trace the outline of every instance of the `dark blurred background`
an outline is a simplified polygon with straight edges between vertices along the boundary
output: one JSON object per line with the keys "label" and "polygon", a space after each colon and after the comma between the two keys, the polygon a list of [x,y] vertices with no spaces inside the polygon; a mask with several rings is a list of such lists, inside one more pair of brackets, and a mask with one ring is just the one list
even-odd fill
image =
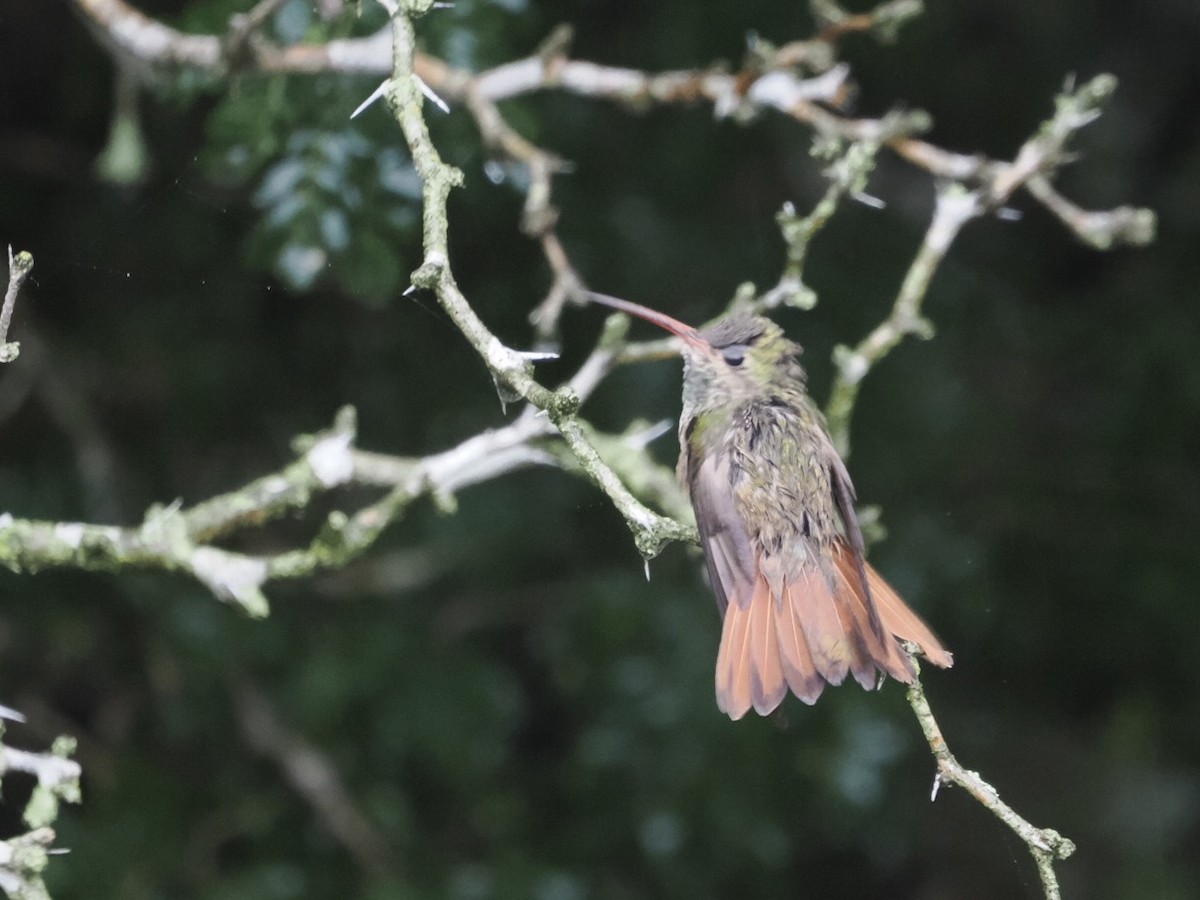
{"label": "dark blurred background", "polygon": [[[814,709],[789,699],[782,717],[731,724],[713,705],[712,673],[719,623],[695,553],[674,546],[652,564],[650,584],[620,516],[584,481],[549,469],[521,472],[464,492],[455,516],[421,504],[349,570],[271,589],[272,616],[253,622],[179,576],[58,571],[0,576],[0,699],[29,716],[5,741],[38,748],[63,731],[79,737],[86,802],[63,813],[49,880],[55,898],[594,897],[1038,898],[1038,879],[1022,843],[959,790],[928,800],[934,767],[899,688],[831,690]],[[890,46],[854,36],[843,47],[861,86],[856,112],[877,116],[896,104],[931,111],[935,144],[1008,159],[1046,116],[1066,76],[1115,72],[1121,87],[1058,183],[1083,206],[1150,205],[1161,215],[1153,247],[1094,253],[1023,196],[1021,221],[969,225],[934,284],[926,307],[938,337],[905,343],[868,377],[854,421],[852,468],[862,502],[881,505],[888,535],[871,557],[956,651],[955,669],[928,675],[928,690],[953,749],[1031,820],[1075,838],[1080,851],[1059,869],[1069,898],[1200,897],[1200,603],[1200,352],[1200,228],[1200,5],[1189,2],[997,3],[934,4]],[[285,465],[292,436],[326,427],[341,403],[358,407],[362,447],[401,454],[429,454],[505,419],[486,371],[430,299],[399,296],[419,258],[415,185],[398,132],[381,105],[348,122],[373,79],[168,79],[139,94],[143,157],[128,133],[110,142],[115,69],[63,0],[6,0],[0,10],[0,240],[37,258],[12,328],[23,356],[0,373],[0,507],[16,516],[136,524],[151,503],[195,502]],[[718,313],[741,281],[773,284],[783,260],[773,215],[786,199],[805,210],[824,189],[805,128],[772,114],[740,127],[700,107],[631,111],[550,92],[504,105],[523,134],[576,163],[555,185],[564,243],[589,284],[699,321]],[[420,24],[425,48],[473,70],[529,54],[558,22],[576,25],[576,57],[650,70],[741,60],[748,31],[778,43],[812,33],[804,3],[461,1]],[[884,315],[929,218],[933,185],[924,174],[885,158],[870,184],[887,208],[845,207],[813,246],[808,274],[821,305],[778,318],[804,344],[815,395],[825,397],[834,343],[855,341]],[[452,200],[453,262],[464,292],[503,340],[529,346],[528,314],[550,282],[537,246],[518,234],[522,173],[487,161],[467,114],[428,111],[437,144],[468,178]],[[245,728],[263,704],[286,731],[335,769],[367,835],[352,847]],[[617,372],[585,410],[602,427],[678,415],[679,364],[667,362]],[[242,0],[144,0],[140,8],[186,30],[218,32]],[[362,21],[325,26],[297,0],[272,25],[279,38],[370,32],[383,18],[369,2]],[[601,315],[572,309],[564,318],[563,361],[541,370],[548,383],[566,377],[597,336]],[[351,496],[242,539],[264,553],[308,540],[330,506]],[[13,834],[28,783],[8,777],[2,823]]]}

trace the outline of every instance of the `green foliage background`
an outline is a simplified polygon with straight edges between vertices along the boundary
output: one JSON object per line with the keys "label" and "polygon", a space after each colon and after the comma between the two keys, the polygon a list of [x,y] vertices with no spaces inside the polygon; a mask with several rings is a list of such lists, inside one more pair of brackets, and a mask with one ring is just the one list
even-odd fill
{"label": "green foliage background", "polygon": [[[465,491],[453,517],[421,507],[349,571],[272,589],[272,617],[251,622],[185,580],[146,573],[0,575],[0,699],[30,717],[8,740],[40,746],[61,730],[79,736],[86,803],[65,811],[50,877],[54,897],[221,898],[1039,897],[1025,849],[982,809],[952,789],[927,802],[933,767],[898,688],[833,690],[812,710],[790,700],[783,718],[730,723],[714,709],[710,682],[719,623],[694,554],[676,546],[653,564],[650,584],[617,514],[589,485],[556,471],[535,469]],[[1065,75],[1114,71],[1122,85],[1105,116],[1086,131],[1063,188],[1085,206],[1150,205],[1161,213],[1161,240],[1150,249],[1089,252],[1028,201],[1024,220],[970,225],[935,282],[926,310],[940,330],[934,342],[905,344],[868,378],[855,419],[852,467],[862,500],[882,505],[889,536],[872,557],[954,648],[956,668],[929,676],[929,691],[954,749],[1036,824],[1056,826],[1080,845],[1060,874],[1067,897],[1200,897],[1200,610],[1194,587],[1200,574],[1200,316],[1196,309],[1200,7],[1183,1],[1042,3],[935,4],[891,46],[850,40],[863,115],[900,103],[931,111],[936,144],[1005,157],[1043,120]],[[197,501],[281,466],[292,436],[326,426],[341,403],[357,405],[364,448],[426,454],[505,420],[486,371],[430,300],[398,296],[419,258],[417,190],[398,132],[381,105],[349,123],[372,80],[243,77],[225,86],[188,79],[161,85],[140,100],[150,168],[142,184],[119,188],[95,175],[111,112],[112,64],[62,2],[7,0],[0,14],[0,239],[38,260],[13,326],[25,352],[0,374],[0,507],[16,516],[135,523],[151,502]],[[807,208],[823,188],[803,128],[772,115],[740,127],[699,108],[633,112],[552,92],[504,106],[525,135],[576,164],[555,182],[564,242],[589,284],[699,321],[716,313],[741,281],[773,282],[783,255],[772,216],[785,199]],[[475,69],[526,55],[561,20],[577,26],[576,57],[652,70],[740,59],[748,30],[780,42],[810,33],[803,3],[460,1],[420,25],[427,49]],[[821,305],[779,318],[805,345],[815,393],[824,396],[832,344],[855,340],[885,313],[930,212],[929,179],[891,160],[871,182],[887,208],[845,207],[814,246],[809,274]],[[467,296],[502,339],[528,346],[526,315],[549,284],[537,247],[517,233],[522,173],[487,160],[467,114],[428,111],[436,143],[468,179],[452,200],[453,262]],[[363,864],[240,730],[235,696],[248,683],[262,689],[286,725],[326,756],[387,847]],[[677,363],[619,371],[586,409],[604,427],[678,413]],[[242,2],[147,0],[140,8],[190,30],[217,31]],[[382,22],[377,8],[327,30],[297,1],[273,25],[281,36],[364,33]],[[585,355],[600,326],[597,312],[571,310],[565,318],[562,362],[542,370],[551,383]],[[307,537],[326,506],[244,541],[264,551]],[[10,833],[27,784],[10,777],[3,798]]]}

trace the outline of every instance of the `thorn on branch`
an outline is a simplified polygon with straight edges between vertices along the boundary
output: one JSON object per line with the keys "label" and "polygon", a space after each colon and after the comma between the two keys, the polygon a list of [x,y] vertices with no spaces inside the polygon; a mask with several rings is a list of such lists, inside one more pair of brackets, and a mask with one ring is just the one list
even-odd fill
{"label": "thorn on branch", "polygon": [[370,95],[359,104],[351,114],[349,118],[353,120],[357,117],[382,97],[386,96],[390,86],[390,79],[385,79],[372,91]]}
{"label": "thorn on branch", "polygon": [[214,547],[202,546],[192,550],[187,559],[188,567],[195,577],[211,590],[219,599],[237,604],[251,618],[265,618],[269,613],[269,604],[261,588],[268,576],[268,566],[265,560],[232,553]]}
{"label": "thorn on branch", "polygon": [[1075,844],[1052,829],[1038,829],[1018,814],[1000,798],[998,791],[977,773],[962,766],[950,751],[924,691],[920,676],[920,667],[917,655],[919,648],[910,642],[904,642],[905,649],[911,659],[915,675],[905,694],[937,764],[933,794],[935,798],[941,784],[960,786],[1004,823],[1026,844],[1042,879],[1044,895],[1048,900],[1059,900],[1060,896],[1053,861],[1066,859],[1075,852]]}
{"label": "thorn on branch", "polygon": [[415,74],[413,76],[422,94],[443,112],[450,113],[450,107],[437,93],[433,91],[425,81]]}

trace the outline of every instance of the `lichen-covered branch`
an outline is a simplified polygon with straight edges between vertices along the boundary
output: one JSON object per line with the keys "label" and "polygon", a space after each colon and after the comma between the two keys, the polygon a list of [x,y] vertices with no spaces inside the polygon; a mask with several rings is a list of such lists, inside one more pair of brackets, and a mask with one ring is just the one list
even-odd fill
{"label": "lichen-covered branch", "polygon": [[939,186],[933,217],[915,257],[909,267],[888,317],[878,325],[853,349],[841,345],[835,349],[836,374],[826,412],[830,434],[839,453],[844,457],[849,455],[849,424],[861,382],[876,363],[910,333],[925,338],[933,337],[933,324],[921,315],[921,309],[933,276],[962,227],[971,219],[982,214],[984,207],[977,191],[971,191],[952,181]]}
{"label": "lichen-covered branch", "polygon": [[1075,89],[1068,89],[1056,98],[1054,114],[1022,146],[1012,163],[974,162],[960,170],[959,177],[938,183],[933,218],[901,285],[890,314],[853,349],[840,345],[834,354],[837,371],[826,413],[834,443],[843,457],[849,453],[849,423],[859,386],[869,370],[907,336],[933,337],[933,324],[920,313],[933,277],[963,227],[973,219],[1001,208],[1019,188],[1028,187],[1083,239],[1100,248],[1109,248],[1119,241],[1145,243],[1154,238],[1155,218],[1152,211],[1125,207],[1105,213],[1082,213],[1054,191],[1049,181],[1066,160],[1066,146],[1073,135],[1100,115],[1100,106],[1115,88],[1115,78],[1102,74]]}
{"label": "lichen-covered branch", "polygon": [[424,262],[412,275],[414,285],[431,290],[494,375],[502,399],[526,399],[545,414],[564,439],[587,476],[609,496],[634,533],[638,548],[647,558],[655,555],[670,541],[694,538],[694,531],[656,513],[637,500],[586,439],[583,427],[576,417],[581,398],[569,384],[552,392],[535,380],[529,360],[505,345],[485,327],[457,286],[448,257],[447,232],[447,200],[450,189],[461,183],[461,174],[442,160],[429,136],[422,112],[423,96],[413,66],[415,43],[412,17],[425,11],[428,5],[415,0],[399,3],[387,0],[383,4],[392,16],[394,39],[394,68],[387,95],[423,183],[423,228]]}
{"label": "lichen-covered branch", "polygon": [[[58,737],[47,754],[20,750],[0,743],[0,778],[13,770],[35,775],[36,784],[23,814],[24,821],[30,831],[0,842],[0,888],[7,896],[24,900],[48,900],[49,896],[42,878],[56,834],[51,826],[57,818],[60,802],[79,803],[81,799],[80,783],[81,769],[78,763],[70,758],[76,748],[74,738]],[[0,739],[4,731],[0,725]]]}
{"label": "lichen-covered branch", "polygon": [[915,646],[908,648],[918,672],[907,691],[907,697],[937,764],[933,795],[935,800],[941,785],[948,784],[960,786],[1010,828],[1028,847],[1037,867],[1046,900],[1059,900],[1060,894],[1053,863],[1068,859],[1076,850],[1074,843],[1053,829],[1035,827],[1000,799],[998,791],[977,773],[962,766],[951,752],[930,706],[920,679]]}
{"label": "lichen-covered branch", "polygon": [[248,524],[260,525],[288,511],[303,508],[313,495],[349,482],[353,475],[352,443],[355,425],[353,411],[343,410],[332,430],[314,439],[298,461],[281,472],[256,481],[242,489],[185,509],[178,503],[150,509],[139,527],[16,519],[9,513],[0,514],[0,563],[16,570],[33,571],[48,567],[67,566],[91,570],[113,571],[130,566],[187,572],[208,586],[218,598],[235,603],[252,616],[266,615],[268,607],[261,589],[270,574],[267,560],[214,547],[207,542]]}
{"label": "lichen-covered branch", "polygon": [[[318,571],[343,566],[370,547],[385,527],[397,520],[412,501],[429,494],[447,504],[456,490],[529,465],[554,464],[554,457],[537,447],[536,442],[554,432],[548,421],[526,414],[505,428],[477,435],[449,451],[414,460],[361,452],[354,447],[355,417],[352,409],[341,410],[331,430],[300,441],[301,457],[281,471],[186,509],[181,503],[151,509],[137,527],[18,519],[8,513],[0,514],[0,563],[21,572],[54,567],[70,567],[96,571],[113,571],[133,567],[190,573],[221,599],[236,604],[250,615],[263,616],[269,611],[262,587],[273,580],[306,576]],[[262,526],[287,513],[304,509],[314,496],[351,484],[391,488],[383,498],[353,513],[333,512],[309,547],[263,557],[214,547],[211,542],[241,529]]]}
{"label": "lichen-covered branch", "polygon": [[9,897],[24,900],[49,900],[50,896],[43,881],[43,873],[49,861],[49,852],[56,836],[53,828],[41,827],[0,842],[0,889]]}
{"label": "lichen-covered branch", "polygon": [[878,144],[866,142],[856,142],[848,146],[825,171],[829,184],[824,195],[808,215],[800,216],[790,201],[786,203],[776,217],[785,242],[786,258],[784,269],[779,282],[761,297],[762,306],[768,309],[787,304],[802,309],[812,309],[817,303],[817,293],[803,281],[803,269],[811,241],[833,216],[844,195],[861,195],[865,190],[867,180],[873,168]]}
{"label": "lichen-covered branch", "polygon": [[1046,175],[1036,174],[1027,181],[1026,188],[1081,240],[1098,250],[1105,251],[1121,245],[1141,246],[1153,242],[1156,230],[1156,217],[1153,211],[1145,208],[1123,206],[1103,211],[1090,211],[1082,209],[1058,193]]}
{"label": "lichen-covered branch", "polygon": [[[187,507],[180,503],[151,508],[140,525],[128,527],[78,522],[50,522],[15,518],[11,513],[0,514],[0,564],[22,572],[62,566],[103,572],[139,568],[185,573],[197,579],[222,600],[235,604],[250,616],[265,616],[269,610],[264,588],[273,581],[305,577],[344,566],[370,548],[386,528],[401,518],[412,503],[426,496],[444,508],[453,509],[456,491],[531,466],[563,466],[563,460],[547,443],[559,432],[550,416],[531,406],[506,427],[482,432],[445,451],[414,459],[359,450],[355,445],[355,412],[350,408],[342,409],[330,430],[297,440],[298,459],[278,472],[259,478],[240,488]],[[382,488],[386,491],[381,498],[356,510],[331,512],[307,547],[265,555],[231,551],[212,544],[245,529],[260,528],[286,514],[303,511],[315,497],[351,485]],[[685,528],[654,514],[624,488],[617,508],[632,522],[658,527],[671,536],[658,541],[688,538]],[[571,382],[583,397],[590,393],[611,364],[611,352],[599,348]],[[639,455],[647,467],[652,465],[643,447],[627,447],[622,456]],[[597,441],[615,446],[616,438],[599,435]]]}
{"label": "lichen-covered branch", "polygon": [[[650,463],[644,442],[655,430],[638,428],[623,436],[598,435],[579,414],[581,404],[613,367],[670,353],[669,341],[626,344],[624,319],[612,317],[591,356],[567,383],[553,390],[537,380],[531,355],[505,345],[488,329],[458,285],[449,253],[447,199],[464,175],[442,159],[427,130],[422,104],[430,94],[467,109],[488,149],[530,173],[521,228],[539,242],[554,280],[533,314],[536,341],[554,341],[563,305],[583,287],[558,232],[552,180],[567,164],[521,135],[504,117],[500,101],[549,89],[644,109],[657,105],[707,104],[716,116],[747,122],[766,112],[804,124],[831,163],[827,193],[807,216],[786,206],[778,218],[787,250],[780,282],[757,299],[754,289],[739,293],[738,301],[810,307],[816,298],[802,276],[810,244],[847,196],[861,198],[877,153],[889,152],[932,176],[936,193],[933,215],[885,318],[854,347],[839,347],[827,417],[838,450],[848,453],[851,417],[863,379],[904,337],[934,334],[922,308],[934,277],[958,235],[971,220],[999,211],[1023,189],[1081,239],[1098,248],[1152,240],[1155,222],[1149,210],[1084,211],[1052,186],[1074,134],[1094,118],[1116,82],[1106,75],[1063,91],[1053,113],[1009,162],[951,152],[922,139],[931,119],[919,110],[855,119],[844,112],[843,100],[854,88],[851,67],[838,59],[838,41],[848,33],[871,31],[886,39],[921,9],[914,0],[894,0],[866,13],[847,13],[831,0],[813,0],[817,35],[776,47],[757,40],[736,72],[715,66],[664,72],[643,72],[569,58],[570,31],[557,29],[535,54],[474,74],[417,51],[414,21],[432,8],[432,0],[378,0],[390,16],[390,27],[368,37],[280,47],[265,37],[263,24],[279,3],[262,0],[245,16],[233,17],[226,35],[187,35],[145,16],[122,0],[73,0],[101,41],[124,63],[148,73],[184,68],[221,78],[235,71],[375,73],[422,181],[422,261],[411,283],[431,292],[488,368],[503,402],[528,403],[512,423],[425,458],[397,458],[355,448],[353,414],[344,412],[330,431],[301,442],[293,464],[228,494],[185,508],[180,504],[153,510],[138,528],[0,519],[0,562],[22,569],[64,564],[99,570],[138,565],[187,572],[252,615],[266,613],[265,583],[344,565],[363,551],[420,496],[452,509],[457,489],[527,466],[547,464],[582,473],[606,493],[631,528],[638,549],[649,558],[671,541],[696,539],[681,494],[668,488],[668,471]],[[350,484],[377,486],[383,495],[360,509],[331,513],[308,546],[266,557],[214,547],[213,541],[306,507],[314,496]],[[1028,843],[1049,898],[1059,896],[1052,864],[1074,849],[1055,832],[1031,827],[950,755],[918,681],[908,696],[938,764],[940,780],[962,785]],[[290,743],[278,728],[254,731],[261,746],[288,766]],[[245,707],[243,725],[264,722],[261,711]],[[644,504],[649,497],[666,516]]]}

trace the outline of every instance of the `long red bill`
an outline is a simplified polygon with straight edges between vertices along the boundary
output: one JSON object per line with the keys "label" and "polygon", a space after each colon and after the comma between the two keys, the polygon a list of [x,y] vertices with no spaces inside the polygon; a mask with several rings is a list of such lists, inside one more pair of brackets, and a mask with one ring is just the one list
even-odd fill
{"label": "long red bill", "polygon": [[703,343],[696,329],[668,315],[638,304],[611,296],[589,291],[587,295],[591,301],[646,320],[681,338],[690,344]]}

